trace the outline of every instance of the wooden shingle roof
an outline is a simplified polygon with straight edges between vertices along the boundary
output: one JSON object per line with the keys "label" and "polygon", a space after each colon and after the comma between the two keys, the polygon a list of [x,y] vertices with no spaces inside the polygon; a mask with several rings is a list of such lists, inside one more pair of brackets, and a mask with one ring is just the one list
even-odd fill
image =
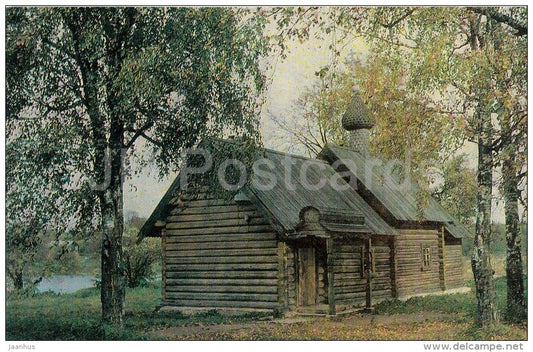
{"label": "wooden shingle roof", "polygon": [[[383,235],[393,235],[397,232],[385,222],[336,172],[327,162],[316,159],[311,159],[265,149],[264,157],[272,163],[269,176],[254,175],[253,183],[247,188],[260,202],[279,226],[286,233],[295,232],[300,221],[299,215],[301,210],[307,207],[314,207],[320,211],[323,219],[333,218],[332,211],[338,213],[337,218],[346,218],[346,214],[350,214],[355,218],[364,218],[364,223],[373,233]],[[269,189],[258,187],[256,183],[263,184],[268,182],[267,177],[274,177],[277,181],[274,186]],[[325,220],[322,222],[339,231],[342,230],[342,224]],[[347,228],[349,222],[344,221]]]}
{"label": "wooden shingle roof", "polygon": [[[312,207],[320,211],[321,223],[330,232],[362,233],[368,233],[380,235],[397,235],[397,231],[390,226],[367,204],[359,194],[344,181],[328,163],[322,160],[307,158],[266,149],[262,149],[257,152],[256,159],[265,158],[267,167],[261,167],[262,172],[255,172],[251,183],[245,185],[244,189],[251,199],[271,221],[277,231],[288,235],[297,232],[300,221],[300,213],[304,208]],[[139,232],[139,241],[144,237],[159,235],[155,228],[157,221],[164,221],[170,207],[169,203],[179,189],[179,174]],[[269,184],[272,179],[276,181]]]}
{"label": "wooden shingle roof", "polygon": [[377,206],[382,207],[398,221],[413,222],[433,222],[442,223],[451,235],[458,238],[468,236],[468,231],[456,220],[433,198],[429,197],[425,203],[421,205],[417,198],[419,187],[415,181],[401,183],[391,175],[391,168],[382,160],[376,159],[372,161],[367,160],[361,154],[349,149],[333,145],[328,145],[319,153],[319,158],[326,160],[331,164],[336,163],[349,171],[359,182],[362,187],[358,190],[362,195],[366,195],[379,203]]}

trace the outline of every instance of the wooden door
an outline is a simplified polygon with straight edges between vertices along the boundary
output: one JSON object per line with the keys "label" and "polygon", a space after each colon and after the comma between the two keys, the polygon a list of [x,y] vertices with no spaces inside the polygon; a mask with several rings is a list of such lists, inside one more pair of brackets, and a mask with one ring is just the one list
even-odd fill
{"label": "wooden door", "polygon": [[298,253],[299,283],[298,281],[299,293],[299,305],[304,306],[315,305],[317,293],[316,284],[316,266],[315,249],[311,247],[308,248],[299,248]]}

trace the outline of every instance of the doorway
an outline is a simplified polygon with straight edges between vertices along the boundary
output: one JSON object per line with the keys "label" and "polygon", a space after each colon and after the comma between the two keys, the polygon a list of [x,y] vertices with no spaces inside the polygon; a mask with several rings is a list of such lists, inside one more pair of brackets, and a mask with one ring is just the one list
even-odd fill
{"label": "doorway", "polygon": [[298,248],[298,298],[299,306],[306,306],[315,305],[317,301],[317,272],[315,248],[311,247],[304,248]]}

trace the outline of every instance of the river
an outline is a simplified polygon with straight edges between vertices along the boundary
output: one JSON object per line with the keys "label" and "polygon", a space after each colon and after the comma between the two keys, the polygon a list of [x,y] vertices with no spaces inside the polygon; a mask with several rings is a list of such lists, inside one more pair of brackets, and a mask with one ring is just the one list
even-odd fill
{"label": "river", "polygon": [[96,276],[90,275],[53,275],[43,279],[37,286],[37,290],[40,292],[52,291],[52,292],[64,294],[68,293],[72,293],[81,289],[93,287]]}

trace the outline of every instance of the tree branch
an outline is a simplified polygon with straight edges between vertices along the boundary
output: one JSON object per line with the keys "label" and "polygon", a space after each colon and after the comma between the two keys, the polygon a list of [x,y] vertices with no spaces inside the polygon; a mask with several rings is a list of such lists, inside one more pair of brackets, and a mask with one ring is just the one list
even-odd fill
{"label": "tree branch", "polygon": [[390,29],[395,26],[402,21],[412,14],[416,9],[415,8],[411,8],[402,16],[395,20],[386,24],[380,22],[379,24],[383,27]]}
{"label": "tree branch", "polygon": [[489,8],[481,7],[467,7],[467,9],[473,12],[484,15],[484,16],[489,17],[498,22],[506,24],[517,31],[514,35],[519,36],[527,35],[527,24],[523,24],[509,16],[493,10]]}
{"label": "tree branch", "polygon": [[154,122],[153,121],[149,121],[143,126],[140,129],[136,130],[128,130],[128,132],[134,132],[134,134],[128,143],[124,144],[126,148],[130,148],[138,138],[138,137],[142,136],[146,138],[147,137],[143,136],[144,132],[145,132],[154,125]]}

